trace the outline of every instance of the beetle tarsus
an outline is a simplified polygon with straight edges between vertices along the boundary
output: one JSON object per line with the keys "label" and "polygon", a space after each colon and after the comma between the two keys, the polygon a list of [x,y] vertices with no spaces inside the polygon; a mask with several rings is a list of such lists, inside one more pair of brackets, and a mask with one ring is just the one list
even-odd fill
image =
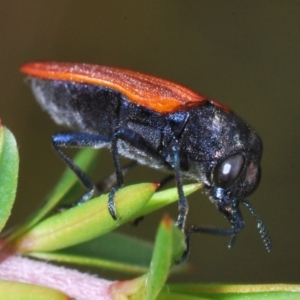
{"label": "beetle tarsus", "polygon": [[108,209],[110,214],[114,220],[119,220],[122,218],[117,215],[117,213],[115,204],[115,200],[114,200],[116,192],[117,192],[119,188],[120,187],[116,186],[114,187],[113,187],[109,194],[108,201]]}

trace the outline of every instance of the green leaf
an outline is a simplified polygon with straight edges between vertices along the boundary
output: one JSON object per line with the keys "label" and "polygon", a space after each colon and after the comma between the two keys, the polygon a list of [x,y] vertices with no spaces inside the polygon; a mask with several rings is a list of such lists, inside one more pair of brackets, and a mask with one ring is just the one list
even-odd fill
{"label": "green leaf", "polygon": [[[265,284],[251,285],[239,284],[235,285],[231,284],[174,284],[172,285],[167,285],[158,298],[159,300],[176,299],[175,295],[180,295],[182,299],[200,299],[239,300],[258,300],[262,299],[288,300],[295,300],[300,298],[300,285],[282,284]],[[169,298],[169,294],[174,297]]]}
{"label": "green leaf", "polygon": [[[150,269],[145,279],[145,284],[142,288],[142,294],[146,295],[145,299],[149,300],[156,299],[156,298],[166,281],[168,276],[169,270],[171,266],[175,261],[174,254],[174,250],[173,246],[177,243],[181,243],[181,240],[178,239],[179,235],[176,235],[176,241],[172,240],[175,238],[174,232],[178,231],[178,228],[173,227],[174,225],[170,218],[165,217],[162,222],[156,237],[154,250],[151,264],[150,265]],[[183,234],[181,234],[182,241],[184,239]],[[140,298],[134,297],[133,299],[142,299]]]}
{"label": "green leaf", "polygon": [[63,293],[59,291],[49,288],[31,284],[17,282],[7,281],[0,280],[1,299],[10,300],[71,300],[71,298]]}
{"label": "green leaf", "polygon": [[0,196],[0,231],[1,231],[9,218],[16,194],[18,174],[19,162],[18,150],[15,139],[13,135],[7,128],[3,127],[0,120]]}
{"label": "green leaf", "polygon": [[80,243],[94,238],[110,231],[129,221],[149,200],[156,190],[157,185],[144,183],[126,187],[118,191],[115,197],[115,202],[120,219],[116,221],[112,219],[107,207],[108,195],[104,195],[90,200],[83,204],[57,214],[48,218],[37,225],[32,229],[15,241],[14,245],[17,252],[22,253],[42,251],[51,251],[60,249]]}
{"label": "green leaf", "polygon": [[[154,211],[171,204],[177,201],[178,199],[178,190],[175,186],[175,188],[172,188],[165,190],[157,192],[153,195],[148,203],[138,212],[136,216],[134,216],[134,219],[148,214]],[[192,184],[185,185],[184,184],[183,189],[185,196],[187,196],[193,193],[203,187],[203,184],[199,183],[194,183]]]}
{"label": "green leaf", "polygon": [[215,298],[208,298],[199,296],[195,296],[187,295],[183,293],[178,293],[170,292],[166,289],[165,289],[158,295],[157,300],[211,300]]}
{"label": "green leaf", "polygon": [[71,247],[60,251],[62,252],[66,252],[74,254],[79,254],[96,258],[97,257],[101,257],[103,258],[126,263],[142,265],[148,267],[151,260],[153,249],[153,244],[149,242],[130,236],[120,233],[115,232],[111,232],[107,234],[99,237],[93,240]]}
{"label": "green leaf", "polygon": [[[30,252],[28,255],[42,260],[73,264],[104,269],[130,274],[143,274],[148,272],[154,245],[146,241],[122,234],[120,233],[112,232],[92,240],[57,251],[49,252]],[[186,271],[188,267],[187,264],[180,264],[171,269],[172,273]],[[180,251],[180,255],[185,248],[185,243],[179,250]]]}
{"label": "green leaf", "polygon": [[[36,251],[31,250],[30,256],[46,260],[53,260],[59,262],[78,264],[102,268],[129,273],[143,273],[147,272],[151,257],[152,249],[147,242],[147,248],[144,242],[124,236],[112,234],[104,237],[99,237],[91,241],[65,249],[61,251],[52,252]],[[162,205],[167,205],[177,200],[178,194],[176,187],[162,192],[155,193],[143,208],[130,218],[134,219],[145,212],[149,213],[154,209],[159,209]],[[184,186],[184,192],[188,194],[193,192],[199,188],[199,184],[192,184]],[[179,259],[185,248],[185,242],[175,245],[179,247],[177,251]],[[179,272],[185,270],[187,266],[182,264],[171,270],[174,272]],[[114,225],[120,225],[113,220]],[[99,216],[103,221],[106,219]],[[111,216],[108,221],[112,222]],[[77,232],[73,235],[78,237]],[[65,238],[62,244],[65,245]],[[112,226],[111,230],[116,227]],[[103,224],[100,228],[104,228]],[[107,205],[105,200],[104,205]],[[127,204],[130,205],[130,200]],[[150,206],[147,205],[151,202]]]}
{"label": "green leaf", "polygon": [[50,260],[54,260],[54,261],[101,268],[125,273],[138,274],[147,273],[149,264],[150,264],[153,247],[151,243],[119,233],[112,232],[105,235],[84,243],[67,248],[59,251],[51,252],[35,252],[29,253],[30,256],[49,261]]}
{"label": "green leaf", "polygon": [[[80,183],[77,177],[70,168],[66,168],[65,172],[63,174],[54,189],[49,193],[41,207],[34,212],[28,219],[28,220],[14,231],[11,235],[7,237],[7,241],[10,241],[23,234],[31,228],[41,220],[52,210],[60,203],[66,198],[69,198],[72,194],[74,199],[76,199],[76,192],[80,187]],[[94,149],[88,148],[80,150],[74,159],[74,162],[85,172],[90,172],[95,167],[99,152]]]}
{"label": "green leaf", "polygon": [[31,252],[27,255],[43,260],[50,261],[54,261],[62,263],[73,264],[92,267],[114,271],[122,273],[131,274],[142,274],[148,272],[148,267],[137,265],[130,263],[124,263],[116,261],[105,259],[98,258],[94,258],[86,256],[70,254],[58,252]]}
{"label": "green leaf", "polygon": [[174,224],[169,217],[165,217],[159,227],[156,237],[154,249],[150,265],[149,272],[143,276],[136,278],[136,279],[119,282],[114,283],[111,288],[114,300],[121,300],[126,299],[137,300],[141,299],[146,300],[155,300],[166,281],[168,276],[170,267],[175,263],[175,259],[174,252],[177,256],[178,247],[173,245],[183,244],[184,236]]}

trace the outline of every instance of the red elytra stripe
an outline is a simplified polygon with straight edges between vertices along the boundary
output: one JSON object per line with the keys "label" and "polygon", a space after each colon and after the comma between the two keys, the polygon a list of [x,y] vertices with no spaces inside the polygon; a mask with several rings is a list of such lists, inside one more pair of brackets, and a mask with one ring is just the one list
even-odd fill
{"label": "red elytra stripe", "polygon": [[[163,113],[171,113],[180,110],[186,110],[193,107],[201,106],[209,101],[206,97],[199,95],[188,89],[182,86],[169,81],[148,75],[128,70],[110,67],[89,64],[69,63],[45,62],[37,62],[35,63],[28,63],[21,67],[22,72],[31,76],[53,80],[61,80],[85,83],[99,85],[111,88],[126,95],[130,101],[158,112]],[[224,107],[221,104],[216,106]]]}

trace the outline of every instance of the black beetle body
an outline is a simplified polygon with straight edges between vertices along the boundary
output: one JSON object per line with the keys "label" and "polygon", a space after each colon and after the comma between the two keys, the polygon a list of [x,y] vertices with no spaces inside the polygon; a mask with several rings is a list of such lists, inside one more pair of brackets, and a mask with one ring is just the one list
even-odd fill
{"label": "black beetle body", "polygon": [[[186,232],[188,245],[190,233],[200,232],[232,236],[232,244],[236,235],[245,225],[239,207],[240,202],[254,215],[258,223],[259,230],[268,251],[272,248],[271,240],[264,225],[249,203],[244,198],[254,191],[260,180],[260,163],[262,152],[262,141],[250,126],[226,107],[217,102],[196,94],[178,85],[151,76],[124,70],[92,65],[82,65],[47,63],[34,63],[23,66],[22,71],[30,75],[30,84],[37,100],[58,124],[65,125],[75,130],[74,132],[65,132],[54,135],[52,140],[55,150],[63,160],[77,175],[88,191],[79,202],[84,202],[94,195],[94,186],[90,179],[76,166],[68,156],[61,151],[60,147],[92,147],[96,148],[107,147],[111,150],[117,177],[117,186],[113,188],[110,194],[108,206],[113,219],[118,219],[114,203],[114,194],[123,184],[122,169],[119,160],[119,155],[130,158],[150,167],[174,172],[179,196],[179,214],[177,225]],[[232,229],[228,230],[190,226],[185,230],[185,225],[188,208],[182,188],[182,177],[203,182],[210,199],[230,222]]]}

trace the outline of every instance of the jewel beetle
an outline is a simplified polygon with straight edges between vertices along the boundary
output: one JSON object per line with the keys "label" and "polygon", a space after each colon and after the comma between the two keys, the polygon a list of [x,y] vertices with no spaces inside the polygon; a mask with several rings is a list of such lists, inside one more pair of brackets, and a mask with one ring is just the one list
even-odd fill
{"label": "jewel beetle", "polygon": [[[118,218],[114,202],[114,195],[123,184],[123,176],[119,158],[120,155],[157,169],[163,169],[174,173],[179,197],[179,212],[177,226],[186,232],[188,246],[190,234],[199,232],[232,236],[230,247],[237,233],[245,226],[239,205],[243,204],[254,216],[267,251],[271,250],[272,242],[264,224],[245,198],[253,192],[259,183],[260,177],[260,162],[263,148],[261,139],[253,129],[226,106],[172,82],[133,71],[111,67],[79,63],[36,62],[23,65],[20,71],[28,75],[28,81],[39,104],[49,113],[56,123],[70,127],[75,131],[56,133],[52,139],[53,147],[62,160],[72,169],[88,191],[79,202],[84,202],[91,198],[95,192],[95,186],[89,178],[60,148],[67,147],[108,147],[111,151],[116,174],[117,182],[109,194],[108,208],[113,219]],[[211,201],[230,223],[232,229],[221,229],[185,226],[188,209],[188,204],[183,192],[182,183],[185,178],[204,183],[206,192]]]}

